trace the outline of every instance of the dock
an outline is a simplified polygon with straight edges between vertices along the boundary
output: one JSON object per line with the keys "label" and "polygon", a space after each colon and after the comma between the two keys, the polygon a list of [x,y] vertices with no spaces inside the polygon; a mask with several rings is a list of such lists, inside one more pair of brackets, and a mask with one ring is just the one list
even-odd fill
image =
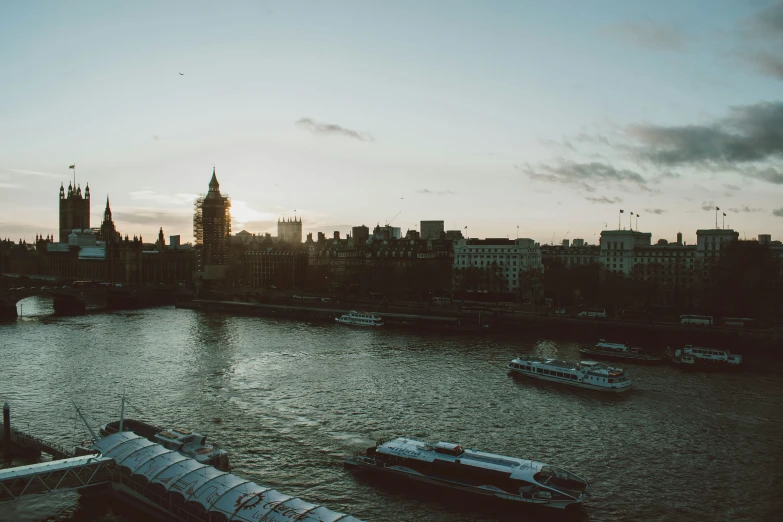
{"label": "dock", "polygon": [[4,446],[17,445],[26,449],[47,452],[57,460],[0,470],[0,504],[25,500],[43,495],[101,487],[124,500],[143,506],[171,519],[186,522],[211,522],[216,520],[249,522],[266,521],[294,522],[362,522],[353,516],[333,511],[324,506],[310,503],[298,497],[288,495],[200,462],[129,431],[124,431],[101,438],[77,456],[36,436],[13,429],[10,425],[10,412],[6,402],[2,429]]}

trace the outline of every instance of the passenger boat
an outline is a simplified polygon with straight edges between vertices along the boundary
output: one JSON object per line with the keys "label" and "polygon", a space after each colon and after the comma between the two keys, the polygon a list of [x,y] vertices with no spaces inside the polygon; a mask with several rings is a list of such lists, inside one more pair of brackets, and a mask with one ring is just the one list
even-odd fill
{"label": "passenger boat", "polygon": [[563,383],[568,385],[582,388],[615,393],[625,392],[631,389],[633,381],[627,376],[623,369],[606,366],[594,361],[583,361],[579,363],[572,363],[555,359],[524,355],[514,359],[506,367],[513,372],[534,378]]}
{"label": "passenger boat", "polygon": [[697,347],[691,345],[687,345],[682,349],[677,349],[671,357],[671,361],[674,365],[683,366],[689,366],[698,369],[733,369],[740,368],[742,364],[742,357],[729,351],[709,348]]}
{"label": "passenger boat", "polygon": [[457,444],[441,442],[433,444],[406,438],[396,438],[386,442],[380,441],[373,447],[344,460],[345,469],[361,471],[433,485],[501,500],[545,506],[560,509],[579,505],[589,493],[589,485],[587,481],[567,471],[536,461],[510,457],[463,448]]}
{"label": "passenger boat", "polygon": [[121,421],[123,425],[122,431],[130,431],[151,441],[162,445],[168,449],[176,451],[201,463],[210,465],[222,471],[230,471],[230,466],[227,452],[215,444],[207,444],[205,436],[186,429],[178,428],[165,429],[139,420],[128,419],[112,422],[100,426],[100,433],[103,437],[120,432]]}
{"label": "passenger boat", "polygon": [[598,343],[593,347],[580,349],[580,354],[592,357],[619,360],[624,360],[640,364],[657,364],[663,362],[663,357],[649,354],[640,348],[630,347],[622,343],[613,343],[600,339]]}
{"label": "passenger boat", "polygon": [[371,313],[352,311],[348,314],[344,314],[340,317],[335,319],[337,323],[348,325],[379,327],[384,325],[382,318]]}

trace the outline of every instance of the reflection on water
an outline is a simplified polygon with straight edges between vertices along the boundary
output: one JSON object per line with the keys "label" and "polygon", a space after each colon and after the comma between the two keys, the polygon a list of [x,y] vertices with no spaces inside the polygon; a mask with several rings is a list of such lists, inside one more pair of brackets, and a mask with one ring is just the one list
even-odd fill
{"label": "reflection on water", "polygon": [[[25,316],[15,323],[0,326],[3,362],[0,398],[11,400],[15,424],[35,426],[37,433],[66,444],[85,438],[85,431],[76,423],[69,399],[78,400],[96,424],[117,417],[122,390],[129,398],[129,416],[198,429],[230,450],[234,473],[367,520],[398,521],[540,520],[548,517],[534,512],[490,508],[428,491],[413,492],[355,477],[342,469],[342,457],[392,434],[457,442],[471,447],[521,457],[536,458],[571,470],[593,482],[593,494],[583,511],[589,520],[761,520],[770,517],[779,503],[781,449],[783,381],[775,372],[735,374],[687,374],[668,367],[628,367],[636,389],[618,397],[509,376],[503,367],[512,357],[525,352],[571,360],[579,359],[578,345],[563,340],[405,332],[227,316],[166,308],[60,318],[49,316],[50,300],[25,299]],[[73,493],[0,507],[0,519],[31,521],[43,519],[121,521],[143,520],[107,500],[86,502]]]}

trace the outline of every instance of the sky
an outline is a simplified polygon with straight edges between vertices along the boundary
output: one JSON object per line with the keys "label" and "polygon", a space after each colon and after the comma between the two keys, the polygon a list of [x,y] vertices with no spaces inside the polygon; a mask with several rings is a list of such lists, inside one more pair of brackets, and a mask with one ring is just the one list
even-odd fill
{"label": "sky", "polygon": [[764,232],[783,240],[783,0],[666,0],[438,1],[203,1],[132,2],[7,0],[0,9],[0,238],[33,240],[36,234],[57,234],[59,184],[75,181],[92,189],[91,226],[98,227],[108,194],[118,230],[153,241],[159,228],[191,241],[193,201],[207,191],[214,164],[222,191],[232,198],[233,230],[275,234],[278,217],[302,217],[304,232],[349,232],[351,226],[385,224],[416,230],[420,220],[439,220],[474,237],[528,236],[544,244],[578,237],[595,244],[602,230],[616,228],[620,209],[627,228],[630,213],[638,214],[638,228],[671,241],[679,230],[690,243],[699,229],[722,223],[751,239]]}

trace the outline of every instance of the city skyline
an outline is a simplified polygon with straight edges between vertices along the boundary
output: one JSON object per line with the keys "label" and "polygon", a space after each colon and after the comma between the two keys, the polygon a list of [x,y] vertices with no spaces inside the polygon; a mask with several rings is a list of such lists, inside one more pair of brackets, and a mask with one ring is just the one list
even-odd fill
{"label": "city skyline", "polygon": [[0,22],[6,50],[0,61],[10,80],[0,87],[0,237],[28,239],[57,232],[56,192],[73,178],[68,166],[75,163],[77,182],[93,190],[92,223],[99,223],[106,194],[110,196],[118,230],[153,240],[159,230],[191,240],[193,203],[206,190],[214,164],[223,189],[232,199],[233,230],[275,234],[278,217],[303,217],[303,232],[347,233],[351,226],[383,224],[398,213],[393,226],[414,229],[421,220],[444,220],[446,229],[467,229],[471,237],[524,236],[544,244],[578,236],[595,245],[602,229],[614,229],[618,209],[641,214],[639,228],[671,241],[679,231],[691,243],[697,229],[714,228],[714,206],[728,213],[726,224],[749,238],[778,231],[783,223],[783,173],[775,163],[783,154],[782,59],[773,45],[783,39],[783,3],[726,1],[678,3],[677,11],[643,3],[596,2],[570,5],[566,12],[552,5],[440,3],[358,7],[343,2],[285,5],[245,3],[180,10],[172,5],[141,4],[119,7],[83,2],[77,7],[16,4]]}

